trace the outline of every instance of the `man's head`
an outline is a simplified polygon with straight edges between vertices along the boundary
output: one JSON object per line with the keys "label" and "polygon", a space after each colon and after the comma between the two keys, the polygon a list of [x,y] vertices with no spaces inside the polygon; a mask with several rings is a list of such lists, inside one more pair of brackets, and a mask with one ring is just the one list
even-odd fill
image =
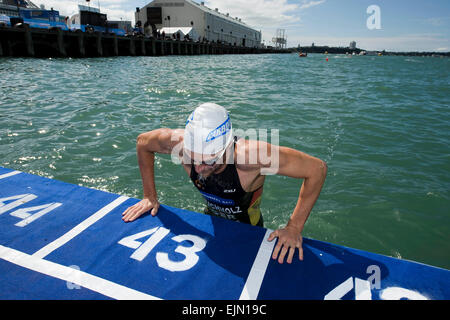
{"label": "man's head", "polygon": [[188,157],[194,162],[196,171],[201,174],[207,176],[216,170],[223,162],[223,157],[226,150],[233,140],[233,135],[231,121],[227,110],[222,106],[212,103],[204,103],[197,107],[190,115],[187,120],[184,135],[184,150]]}

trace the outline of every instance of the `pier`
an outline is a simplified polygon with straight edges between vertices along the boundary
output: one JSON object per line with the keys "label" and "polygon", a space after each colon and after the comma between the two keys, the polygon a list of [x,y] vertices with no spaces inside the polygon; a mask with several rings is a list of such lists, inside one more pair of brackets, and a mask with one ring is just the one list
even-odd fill
{"label": "pier", "polygon": [[58,28],[46,29],[30,28],[26,23],[16,27],[0,26],[0,56],[19,57],[99,57],[122,56],[151,56],[186,55],[244,54],[287,53],[291,51],[272,48],[254,48],[217,43],[188,41],[171,39],[158,39],[146,37],[142,35],[132,36],[119,36],[111,33],[72,31],[64,31]]}

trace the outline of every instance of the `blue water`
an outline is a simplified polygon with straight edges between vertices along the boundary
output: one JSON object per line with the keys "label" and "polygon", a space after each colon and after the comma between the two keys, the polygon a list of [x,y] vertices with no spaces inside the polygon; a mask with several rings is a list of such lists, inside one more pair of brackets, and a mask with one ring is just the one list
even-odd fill
{"label": "blue water", "polygon": [[[382,254],[425,263],[450,269],[450,154],[448,145],[450,141],[450,60],[446,58],[329,55],[327,63],[324,55],[312,54],[300,59],[294,54],[272,55],[173,56],[163,57],[127,57],[84,59],[48,59],[0,58],[0,165],[72,183],[134,197],[142,197],[141,181],[136,157],[135,142],[139,133],[162,127],[183,127],[187,116],[200,103],[211,101],[225,106],[230,112],[234,128],[279,130],[279,143],[325,160],[329,168],[325,185],[305,227],[304,236]],[[168,155],[156,157],[156,183],[160,203],[201,212],[205,203],[181,167],[172,163]],[[286,223],[296,203],[301,181],[281,176],[271,176],[266,179],[262,203],[265,226],[274,229]]]}

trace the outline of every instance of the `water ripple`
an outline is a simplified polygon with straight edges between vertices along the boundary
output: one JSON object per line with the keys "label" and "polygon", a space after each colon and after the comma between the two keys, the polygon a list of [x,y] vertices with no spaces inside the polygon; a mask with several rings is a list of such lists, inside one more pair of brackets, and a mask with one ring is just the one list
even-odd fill
{"label": "water ripple", "polygon": [[[324,55],[311,55],[305,60],[294,55],[240,55],[148,57],[126,57],[91,59],[48,59],[0,58],[0,165],[85,186],[136,197],[142,196],[140,177],[134,144],[139,133],[162,127],[182,127],[188,114],[200,103],[212,101],[228,107],[235,128],[279,129],[280,143],[328,161],[329,171],[325,186],[305,229],[307,236],[449,268],[450,218],[449,212],[450,168],[450,116],[448,98],[450,94],[450,59],[390,57],[350,57],[330,55],[327,63]],[[204,203],[181,168],[170,162],[170,157],[157,155],[156,178],[161,203],[198,211],[202,210]],[[285,224],[296,203],[301,182],[291,178],[272,176],[267,178],[262,204],[267,228],[277,228]],[[440,248],[440,253],[428,250],[430,246]],[[419,245],[416,236],[429,246]]]}

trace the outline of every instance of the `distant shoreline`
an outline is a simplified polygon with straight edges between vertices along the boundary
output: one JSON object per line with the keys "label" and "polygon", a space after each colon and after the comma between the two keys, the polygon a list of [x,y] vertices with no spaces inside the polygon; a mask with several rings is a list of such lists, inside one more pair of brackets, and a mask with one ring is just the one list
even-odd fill
{"label": "distant shoreline", "polygon": [[360,52],[365,52],[369,55],[379,55],[377,54],[392,56],[392,55],[397,56],[437,56],[450,57],[450,52],[394,52],[382,50],[383,51],[371,50],[366,50],[359,48],[351,49],[347,47],[340,47],[318,46],[309,46],[305,47],[297,47],[287,48],[293,52],[315,53],[319,53],[324,54],[324,53],[333,54],[360,54]]}

